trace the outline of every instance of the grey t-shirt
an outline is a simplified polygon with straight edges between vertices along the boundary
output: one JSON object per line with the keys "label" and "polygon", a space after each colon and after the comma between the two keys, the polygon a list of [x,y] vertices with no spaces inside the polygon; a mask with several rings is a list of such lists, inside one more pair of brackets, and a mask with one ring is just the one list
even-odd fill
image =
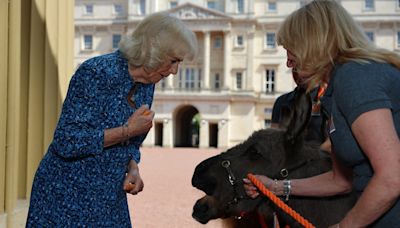
{"label": "grey t-shirt", "polygon": [[[333,144],[335,153],[342,162],[353,169],[353,189],[360,195],[373,175],[373,169],[369,162],[368,158],[364,153],[354,137],[351,130],[351,124],[363,113],[376,109],[387,108],[391,110],[397,133],[400,136],[400,70],[388,64],[374,62],[362,64],[355,62],[349,62],[336,66],[334,70],[326,92],[322,100],[323,109],[330,118],[329,124],[329,134]],[[376,227],[397,227],[400,223],[400,200],[398,200],[395,206],[382,217],[373,225]]]}

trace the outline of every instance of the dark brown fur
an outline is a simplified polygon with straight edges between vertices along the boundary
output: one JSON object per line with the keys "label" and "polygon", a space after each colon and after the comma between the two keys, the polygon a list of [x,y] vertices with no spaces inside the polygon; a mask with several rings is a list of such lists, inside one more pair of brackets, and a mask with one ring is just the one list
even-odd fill
{"label": "dark brown fur", "polygon": [[[202,162],[196,167],[192,180],[192,185],[205,192],[206,196],[197,201],[193,209],[193,217],[201,223],[206,224],[210,219],[242,217],[242,220],[230,221],[232,227],[259,227],[258,214],[262,216],[270,228],[272,221],[272,214],[275,210],[282,225],[289,224],[293,227],[301,226],[270,202],[266,197],[260,196],[255,199],[247,198],[244,190],[242,180],[249,173],[266,175],[272,178],[284,179],[279,172],[284,168],[289,170],[288,179],[308,177],[328,171],[331,167],[331,162],[328,156],[320,152],[318,145],[304,142],[303,137],[304,130],[310,118],[311,100],[303,91],[296,99],[295,106],[285,121],[287,130],[269,129],[260,130],[252,134],[247,140],[219,155],[210,158]],[[350,194],[341,196],[320,198],[310,197],[291,197],[288,204],[317,227],[326,227],[339,221],[354,204],[354,197]],[[236,182],[233,187],[229,182],[227,169],[220,164],[224,161],[229,161],[231,170],[236,178]],[[236,197],[244,196],[236,203],[230,203]]]}

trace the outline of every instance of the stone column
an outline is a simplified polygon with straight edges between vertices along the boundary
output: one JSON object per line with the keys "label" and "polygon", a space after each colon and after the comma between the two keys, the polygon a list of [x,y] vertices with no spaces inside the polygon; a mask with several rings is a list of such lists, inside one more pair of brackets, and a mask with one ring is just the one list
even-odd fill
{"label": "stone column", "polygon": [[232,43],[231,36],[229,31],[225,31],[224,34],[224,79],[222,88],[227,90],[231,89],[232,85],[231,78],[231,59],[230,61],[231,55],[231,47]]}
{"label": "stone column", "polygon": [[166,82],[166,88],[168,89],[172,89],[174,88],[173,83],[173,81],[174,77],[178,77],[179,75],[179,71],[178,69],[177,75],[169,75],[171,76],[167,77]]}
{"label": "stone column", "polygon": [[245,89],[248,90],[252,91],[254,86],[253,83],[253,56],[254,54],[253,49],[254,42],[253,44],[254,36],[254,32],[249,32],[247,35],[247,61],[246,80],[246,85]]}
{"label": "stone column", "polygon": [[209,146],[209,125],[208,121],[203,119],[202,121],[201,119],[200,126],[199,147],[202,148],[208,148]]}
{"label": "stone column", "polygon": [[210,33],[209,31],[205,31],[204,34],[203,49],[203,70],[202,68],[203,76],[203,87],[202,89],[208,90],[210,87]]}
{"label": "stone column", "polygon": [[162,146],[166,148],[172,148],[173,146],[173,139],[174,141],[173,134],[173,123],[172,119],[165,118],[163,121],[163,130],[162,135],[163,133],[163,139]]}
{"label": "stone column", "polygon": [[[147,146],[149,147],[154,146],[155,142],[155,129],[156,128],[152,127],[149,132],[148,132],[146,137],[142,144],[144,145],[142,146]],[[155,124],[154,122],[153,120],[153,124]]]}
{"label": "stone column", "polygon": [[221,119],[218,123],[218,148],[228,148],[229,135],[228,126],[228,121],[225,119]]}

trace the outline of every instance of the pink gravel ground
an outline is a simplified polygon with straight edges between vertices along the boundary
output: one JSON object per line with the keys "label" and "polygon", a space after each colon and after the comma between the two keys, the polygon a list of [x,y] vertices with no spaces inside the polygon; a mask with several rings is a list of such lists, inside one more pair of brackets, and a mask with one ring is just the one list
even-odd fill
{"label": "pink gravel ground", "polygon": [[128,201],[132,223],[134,228],[154,228],[158,227],[169,228],[218,228],[223,227],[221,220],[213,220],[205,225],[200,224],[191,217],[193,205],[195,204],[196,200],[204,196],[203,192],[191,186],[191,179],[196,165],[205,159],[222,152],[221,149],[174,148],[169,149],[163,148],[141,148],[142,154],[141,162],[139,165],[140,173],[144,182],[144,190],[136,196],[128,195]]}

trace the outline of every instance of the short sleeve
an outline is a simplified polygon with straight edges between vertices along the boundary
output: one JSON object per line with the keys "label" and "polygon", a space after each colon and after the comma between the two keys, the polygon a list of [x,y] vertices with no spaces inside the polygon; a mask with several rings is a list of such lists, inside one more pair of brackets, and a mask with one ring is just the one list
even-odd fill
{"label": "short sleeve", "polygon": [[336,71],[334,76],[334,92],[333,97],[340,111],[345,117],[348,124],[350,125],[363,113],[373,110],[383,108],[392,108],[391,102],[387,92],[388,84],[390,81],[382,68],[386,64],[368,63],[363,64],[352,62],[345,64]]}
{"label": "short sleeve", "polygon": [[83,63],[79,68],[71,79],[68,91],[67,96],[64,102],[62,112],[57,127],[52,145],[54,152],[65,158],[77,158],[84,157],[101,153],[103,151],[104,137],[104,129],[101,128],[99,122],[99,116],[101,104],[99,102],[96,95],[98,80],[95,76],[96,74],[94,69],[89,63]]}

